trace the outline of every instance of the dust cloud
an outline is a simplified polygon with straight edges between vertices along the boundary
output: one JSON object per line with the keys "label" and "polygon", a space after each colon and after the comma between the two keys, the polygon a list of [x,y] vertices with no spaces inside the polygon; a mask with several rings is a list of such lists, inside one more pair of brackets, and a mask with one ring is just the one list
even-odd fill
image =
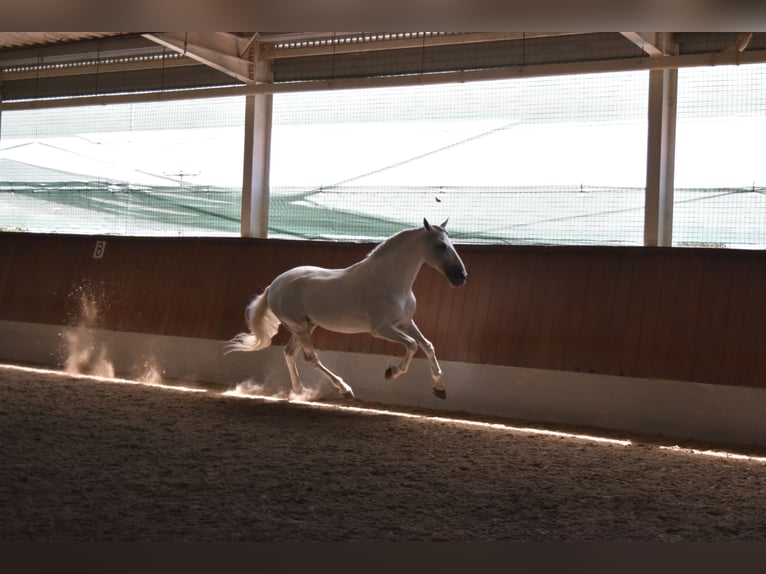
{"label": "dust cloud", "polygon": [[64,368],[65,372],[69,374],[85,374],[113,378],[115,374],[114,367],[109,355],[109,351],[104,341],[99,340],[95,329],[98,323],[98,306],[95,298],[79,289],[81,293],[78,315],[73,326],[63,332],[62,337],[64,341],[66,358]]}
{"label": "dust cloud", "polygon": [[[99,295],[81,286],[73,291],[72,296],[78,298],[75,312],[69,320],[70,326],[60,334],[63,341],[64,371],[70,375],[86,375],[105,378],[116,378],[116,371],[107,342],[99,330],[100,309],[104,306],[99,304]],[[164,384],[164,373],[155,357],[138,359],[135,367],[130,369],[138,381],[145,384],[160,385]]]}
{"label": "dust cloud", "polygon": [[301,393],[297,393],[292,390],[274,382],[258,382],[252,379],[248,379],[239,383],[232,389],[224,393],[225,395],[238,397],[279,400],[311,402],[325,398],[327,398],[321,389],[313,388],[304,388]]}

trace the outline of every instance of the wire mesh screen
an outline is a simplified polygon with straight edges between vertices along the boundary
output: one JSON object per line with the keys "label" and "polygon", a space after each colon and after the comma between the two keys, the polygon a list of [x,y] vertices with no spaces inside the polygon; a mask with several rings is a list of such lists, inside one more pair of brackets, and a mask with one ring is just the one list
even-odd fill
{"label": "wire mesh screen", "polygon": [[244,127],[244,98],[220,98],[202,100],[3,112],[0,136],[0,230],[90,234],[201,236],[206,235],[239,235],[240,228]]}
{"label": "wire mesh screen", "polygon": [[766,163],[764,159],[764,134],[766,130],[766,64],[679,70],[679,77],[673,229],[673,244],[680,246],[745,247],[766,247]]}
{"label": "wire mesh screen", "polygon": [[423,217],[439,222],[449,217],[451,233],[458,241],[478,243],[642,244],[646,161],[648,73],[638,72],[522,79],[451,85],[275,95],[271,157],[270,237],[378,240],[403,227],[417,225]]}

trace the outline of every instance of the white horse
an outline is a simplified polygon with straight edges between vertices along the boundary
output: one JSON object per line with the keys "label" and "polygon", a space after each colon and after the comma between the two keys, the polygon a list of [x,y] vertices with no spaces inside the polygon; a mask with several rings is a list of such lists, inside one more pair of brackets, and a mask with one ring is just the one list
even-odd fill
{"label": "white horse", "polygon": [[351,387],[321,363],[312,344],[311,335],[317,326],[339,333],[370,333],[374,336],[402,344],[407,351],[399,365],[387,367],[385,379],[396,378],[407,372],[413,357],[420,346],[430,363],[434,394],[441,399],[446,398],[443,376],[432,343],[425,338],[412,320],[417,306],[412,286],[423,262],[437,269],[455,286],[461,286],[467,279],[467,272],[446,231],[447,220],[439,226],[430,224],[425,218],[422,227],[401,231],[381,243],[362,260],[344,269],[328,269],[311,266],[299,266],[282,273],[248,305],[245,315],[249,333],[240,333],[229,342],[227,351],[253,351],[268,348],[281,323],[293,334],[283,350],[294,393],[301,394],[303,388],[296,364],[298,353],[302,350],[306,361],[327,377],[343,398],[354,398]]}

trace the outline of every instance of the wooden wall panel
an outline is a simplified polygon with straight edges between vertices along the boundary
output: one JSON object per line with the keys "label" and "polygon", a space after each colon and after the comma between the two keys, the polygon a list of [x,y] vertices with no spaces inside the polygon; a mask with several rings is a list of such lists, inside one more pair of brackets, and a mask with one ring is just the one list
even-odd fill
{"label": "wooden wall panel", "polygon": [[638,332],[638,346],[629,371],[633,376],[648,377],[656,377],[654,373],[656,342],[657,333],[662,327],[658,328],[659,316],[659,310],[663,284],[666,279],[664,271],[663,255],[659,254],[656,258],[638,258],[634,270],[634,283],[633,287],[638,289],[635,295],[636,299],[641,298],[640,312],[639,316],[635,318]]}
{"label": "wooden wall panel", "polygon": [[571,370],[595,373],[615,373],[615,367],[610,367],[610,354],[614,353],[615,337],[612,326],[618,275],[615,271],[618,262],[616,254],[604,252],[597,252],[591,257],[580,257],[575,261],[576,267],[570,270],[571,275],[579,279],[572,282],[580,287],[574,294],[570,314],[577,313],[575,322],[568,330],[565,352],[566,359],[562,366],[563,370]]}
{"label": "wooden wall panel", "polygon": [[723,337],[730,314],[733,283],[735,279],[732,262],[729,258],[713,257],[705,264],[702,281],[701,303],[698,309],[699,314],[697,340],[694,347],[695,351],[694,366],[692,373],[692,378],[704,377],[712,382],[718,381],[725,377],[721,367],[727,347],[732,343]]}
{"label": "wooden wall panel", "polygon": [[[477,317],[479,305],[479,295],[487,279],[487,270],[482,261],[479,253],[471,253],[464,260],[465,267],[472,269],[471,273],[476,276],[476,280],[471,283],[472,287],[469,291],[467,284],[456,289],[446,279],[442,279],[443,288],[445,292],[445,299],[451,301],[452,313],[452,320],[449,322],[445,353],[454,360],[464,362],[469,362],[470,337],[473,333],[473,327]],[[470,293],[470,297],[465,296]]]}
{"label": "wooden wall panel", "polygon": [[731,383],[742,385],[750,385],[760,377],[766,379],[766,304],[764,304],[764,286],[766,286],[766,265],[761,261],[748,260],[749,271],[747,284],[742,293],[743,305],[746,311],[743,319],[737,365],[737,375]]}
{"label": "wooden wall panel", "polygon": [[[413,287],[419,303],[415,321],[435,346],[439,359],[550,369],[764,387],[766,383],[766,306],[762,301],[766,286],[766,252],[693,249],[503,246],[459,246],[470,276],[466,285],[455,289],[437,271],[424,267]],[[4,233],[0,235],[0,319],[66,325],[83,320],[82,301],[93,300],[99,309],[92,326],[108,329],[225,340],[243,330],[245,306],[281,272],[303,263],[342,268],[364,257],[374,245],[247,239],[169,239],[108,237],[103,259],[93,259],[96,237]],[[343,335],[316,330],[316,348],[402,356],[401,346],[365,335]],[[281,330],[274,344],[287,342],[285,331]]]}
{"label": "wooden wall panel", "polygon": [[556,364],[556,354],[551,348],[551,339],[559,330],[551,328],[556,320],[556,316],[561,316],[565,292],[558,276],[560,269],[556,255],[549,251],[545,251],[539,259],[536,276],[538,280],[533,282],[528,279],[530,296],[526,312],[526,319],[528,326],[527,334],[529,346],[526,360],[530,367],[542,368],[550,359],[552,366]]}
{"label": "wooden wall panel", "polygon": [[498,313],[501,301],[493,299],[492,295],[498,269],[493,263],[490,255],[487,251],[478,252],[472,261],[470,281],[479,283],[473,290],[473,298],[477,301],[470,325],[465,325],[464,332],[464,341],[460,346],[465,346],[467,353],[466,362],[478,363],[482,361],[482,355],[484,347],[491,345],[492,341],[487,338],[488,330],[487,326],[490,316]]}
{"label": "wooden wall panel", "polygon": [[[676,257],[669,252],[661,255],[662,277],[656,308],[657,313],[649,362],[653,365],[662,365],[663,372],[668,373],[669,378],[681,378],[688,377],[690,372],[690,350],[686,343],[686,325],[695,310],[689,308],[687,300],[690,286],[688,282],[694,260],[687,257]],[[676,317],[674,321],[664,321],[665,317]]]}
{"label": "wooden wall panel", "polygon": [[[679,368],[668,371],[683,380],[692,380],[694,369],[694,350],[697,343],[699,328],[699,323],[703,306],[702,294],[703,286],[703,273],[705,265],[705,259],[702,252],[692,252],[685,256],[676,258],[676,272],[683,287],[679,293],[678,305],[673,308],[673,314],[668,318],[668,322],[678,323],[682,326],[678,338],[674,343],[676,358],[671,365],[677,362]],[[677,263],[680,258],[684,260],[683,266]]]}
{"label": "wooden wall panel", "polygon": [[52,243],[36,238],[26,242],[15,241],[9,255],[10,266],[3,290],[3,299],[0,303],[0,316],[11,320],[43,322],[50,317],[54,317],[56,323],[60,323],[75,310],[74,297],[77,289],[82,283],[81,271],[86,249],[91,248],[81,245],[71,252],[68,245]]}
{"label": "wooden wall panel", "polygon": [[[509,320],[509,311],[514,294],[512,277],[516,271],[510,252],[505,251],[490,258],[488,263],[493,266],[493,277],[488,296],[490,307],[484,327],[480,332],[481,337],[480,352],[477,362],[492,363],[497,363],[500,357],[504,356],[505,349],[510,337],[509,333],[511,324]],[[469,269],[469,281],[473,283],[472,273]]]}
{"label": "wooden wall panel", "polygon": [[503,355],[510,364],[524,364],[534,348],[538,339],[536,325],[531,307],[534,300],[532,289],[532,282],[528,279],[537,273],[541,261],[535,257],[531,257],[529,253],[524,253],[519,263],[517,272],[513,278],[514,286],[513,297],[509,299],[510,306],[508,310],[509,340]]}
{"label": "wooden wall panel", "polygon": [[643,312],[644,293],[648,279],[644,274],[646,265],[642,265],[642,260],[631,253],[624,263],[626,267],[625,271],[628,278],[627,284],[623,286],[626,296],[624,309],[623,322],[619,327],[620,331],[619,335],[622,342],[621,357],[621,372],[628,376],[634,376],[638,369],[637,365],[641,339],[641,320]]}
{"label": "wooden wall panel", "polygon": [[[726,381],[729,377],[736,381],[739,377],[738,373],[740,362],[740,350],[742,345],[744,318],[748,310],[745,305],[747,286],[750,282],[750,266],[746,260],[737,256],[729,261],[730,267],[730,277],[728,310],[726,320],[726,328],[719,334],[718,343],[723,347],[723,355],[717,375],[717,382]],[[734,281],[742,281],[744,289],[740,292]]]}
{"label": "wooden wall panel", "polygon": [[611,264],[609,270],[616,278],[612,309],[608,331],[608,335],[603,352],[604,356],[604,372],[622,375],[626,375],[625,359],[630,357],[630,353],[625,354],[626,340],[630,331],[634,326],[629,325],[629,317],[631,310],[636,304],[631,298],[633,278],[633,257],[632,252],[626,251]]}
{"label": "wooden wall panel", "polygon": [[589,370],[591,357],[588,352],[583,352],[582,337],[586,328],[592,324],[592,318],[585,319],[591,307],[588,303],[588,290],[589,274],[580,266],[589,264],[587,259],[579,258],[574,250],[562,252],[557,261],[553,262],[558,272],[550,281],[555,284],[555,291],[560,302],[550,319],[550,323],[547,328],[551,334],[548,348],[540,358],[542,365],[547,362],[546,356],[550,357],[552,367],[561,370],[584,371]]}
{"label": "wooden wall panel", "polygon": [[525,314],[530,296],[530,284],[528,280],[533,269],[534,258],[525,252],[511,253],[507,256],[511,270],[508,283],[506,285],[506,296],[504,300],[503,315],[503,342],[496,360],[500,364],[507,360],[510,364],[520,364],[525,351],[522,344],[525,339],[525,332],[527,323]]}

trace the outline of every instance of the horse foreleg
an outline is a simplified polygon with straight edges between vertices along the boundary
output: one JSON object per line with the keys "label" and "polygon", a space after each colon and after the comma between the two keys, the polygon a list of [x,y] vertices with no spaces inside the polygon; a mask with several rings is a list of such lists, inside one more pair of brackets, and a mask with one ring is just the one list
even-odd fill
{"label": "horse foreleg", "polygon": [[297,334],[302,348],[303,348],[304,358],[309,364],[323,374],[340,393],[343,398],[354,398],[354,394],[351,388],[345,381],[322,364],[317,355],[310,337],[310,330],[309,332]]}
{"label": "horse foreleg", "polygon": [[397,378],[407,372],[418,347],[416,340],[398,328],[391,324],[387,324],[370,332],[373,336],[401,344],[405,347],[406,351],[405,355],[398,366],[389,366],[385,372],[385,379]]}
{"label": "horse foreleg", "polygon": [[435,349],[433,345],[429,340],[425,338],[413,321],[402,326],[403,330],[411,336],[417,342],[418,346],[422,349],[428,360],[430,365],[432,377],[434,381],[433,390],[435,396],[442,399],[446,399],[446,390],[444,386],[444,381],[443,374],[435,354]]}

